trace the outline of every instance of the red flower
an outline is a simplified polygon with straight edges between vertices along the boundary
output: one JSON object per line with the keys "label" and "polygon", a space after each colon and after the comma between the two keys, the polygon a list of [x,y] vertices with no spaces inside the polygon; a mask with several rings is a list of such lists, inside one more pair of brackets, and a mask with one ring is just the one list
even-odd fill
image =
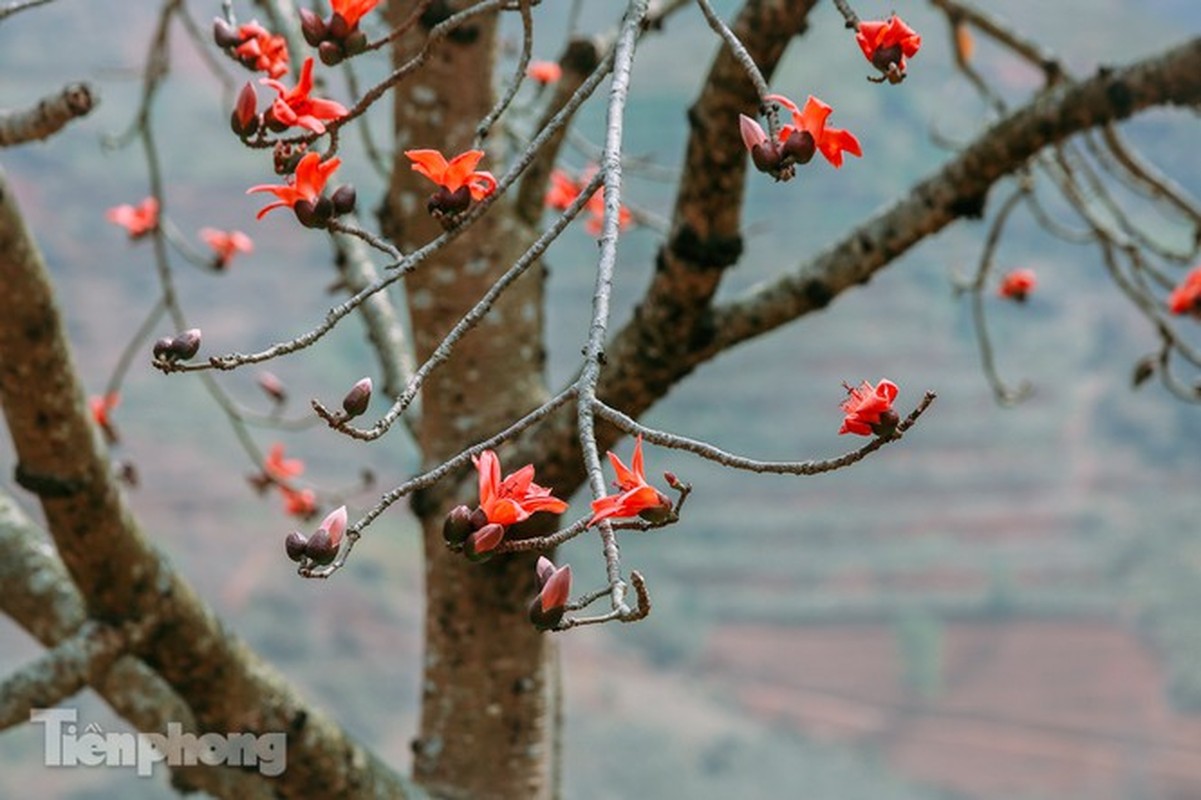
{"label": "red flower", "polygon": [[642,439],[640,435],[636,441],[630,469],[611,451],[607,454],[617,476],[616,485],[621,493],[600,498],[592,502],[593,515],[588,524],[592,526],[607,518],[640,516],[651,521],[662,521],[672,509],[671,501],[646,481],[642,453]]}
{"label": "red flower", "polygon": [[278,78],[287,72],[289,63],[286,41],[283,36],[272,35],[256,21],[239,26],[236,37],[242,42],[233,48],[233,54],[241,63],[253,70],[266,72],[272,78]]}
{"label": "red flower", "polygon": [[1013,270],[1004,275],[998,288],[998,294],[1002,297],[1020,302],[1024,302],[1031,291],[1035,288],[1037,282],[1036,273],[1032,269],[1023,268]]}
{"label": "red flower", "polygon": [[126,229],[131,240],[135,240],[144,237],[158,227],[158,219],[159,205],[157,199],[153,197],[148,197],[137,206],[123,204],[110,208],[106,213],[107,220]]}
{"label": "red flower", "polygon": [[283,444],[275,443],[271,448],[263,466],[264,473],[276,482],[282,483],[292,478],[303,474],[305,467],[304,461],[297,459],[284,459],[284,448]]}
{"label": "red flower", "polygon": [[566,502],[552,496],[549,488],[542,487],[533,482],[535,469],[532,464],[525,466],[501,480],[501,470],[499,460],[494,451],[486,450],[473,459],[478,473],[480,506],[487,518],[488,522],[506,526],[525,520],[538,511],[547,511],[558,514],[566,510],[568,506]]}
{"label": "red flower", "polygon": [[[545,197],[544,202],[547,206],[560,211],[564,210],[574,202],[586,184],[591,181],[595,169],[589,168],[578,181],[572,178],[565,170],[556,169],[551,172],[551,186]],[[588,233],[599,236],[603,225],[604,204],[602,191],[598,188],[589,199],[586,207],[591,215],[587,224]],[[629,208],[622,204],[619,213],[619,229],[624,230],[632,224],[633,215]]]}
{"label": "red flower", "polygon": [[562,68],[558,63],[549,61],[532,61],[528,66],[526,73],[529,78],[544,86],[548,84],[556,82],[562,78]]}
{"label": "red flower", "polygon": [[309,489],[297,490],[281,485],[280,489],[284,502],[286,513],[304,519],[310,518],[317,513],[317,509],[315,493]]}
{"label": "red flower", "polygon": [[484,150],[470,150],[456,156],[448,162],[439,151],[431,149],[406,150],[404,154],[413,162],[412,169],[426,177],[452,194],[465,187],[469,190],[471,199],[478,201],[484,199],[495,191],[497,183],[493,175],[486,171],[474,171],[475,167],[484,156]]}
{"label": "red flower", "polygon": [[274,402],[279,403],[285,402],[287,398],[287,389],[283,382],[274,374],[270,372],[264,371],[257,377],[257,382],[262,391],[268,395]]}
{"label": "red flower", "polygon": [[345,20],[348,27],[352,29],[356,27],[360,20],[364,16],[377,6],[380,0],[332,0],[332,12],[339,15]]}
{"label": "red flower", "polygon": [[867,436],[884,436],[893,434],[899,421],[896,413],[892,408],[892,403],[898,393],[898,387],[892,382],[884,378],[874,387],[865,380],[858,388],[846,387],[849,395],[840,406],[846,416],[839,431],[839,435],[849,433]]}
{"label": "red flower", "polygon": [[111,392],[102,396],[91,396],[88,401],[89,410],[93,420],[101,430],[107,443],[113,444],[118,441],[117,431],[111,419],[110,414],[117,406],[121,400],[118,392]]}
{"label": "red flower", "polygon": [[856,40],[865,56],[885,77],[879,80],[887,80],[891,83],[898,83],[904,79],[906,67],[905,58],[914,56],[919,50],[921,43],[921,36],[894,13],[887,22],[861,22],[856,36]]}
{"label": "red flower", "polygon": [[[783,125],[779,132],[779,153],[784,158],[792,158],[796,163],[805,164],[812,158],[815,148],[836,168],[842,165],[844,151],[856,156],[863,156],[860,144],[856,137],[848,131],[825,126],[826,120],[833,111],[832,107],[811,95],[807,99],[804,108],[800,109],[788,98],[775,94],[766,96],[765,100],[777,102],[792,113],[793,125]],[[742,133],[746,141],[746,130]]]}
{"label": "red flower", "polygon": [[339,168],[341,162],[339,158],[335,157],[321,163],[319,153],[310,151],[303,156],[297,165],[294,176],[289,183],[281,186],[271,185],[257,185],[247,189],[247,194],[258,192],[269,192],[277,196],[278,200],[264,207],[257,213],[256,218],[260,219],[271,210],[282,207],[292,207],[295,212],[299,202],[313,203],[318,200],[331,174]]}
{"label": "red flower", "polygon": [[1181,283],[1173,290],[1168,299],[1168,309],[1175,314],[1183,314],[1190,313],[1201,316],[1201,265],[1191,270]]}
{"label": "red flower", "polygon": [[274,121],[283,126],[300,126],[320,135],[326,131],[322,120],[335,120],[347,114],[347,109],[337,102],[311,97],[313,57],[305,58],[297,85],[289,90],[280,82],[271,78],[263,78],[260,82],[276,90],[279,96],[272,104],[267,113],[268,122]]}
{"label": "red flower", "polygon": [[198,236],[215,251],[214,268],[223,269],[237,252],[248,253],[253,252],[253,241],[244,233],[240,231],[223,231],[209,227],[200,229]]}

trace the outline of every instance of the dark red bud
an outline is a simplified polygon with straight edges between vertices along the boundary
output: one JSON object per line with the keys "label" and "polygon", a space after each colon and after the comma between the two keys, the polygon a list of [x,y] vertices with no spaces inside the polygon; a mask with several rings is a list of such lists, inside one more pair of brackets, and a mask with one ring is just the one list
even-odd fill
{"label": "dark red bud", "polygon": [[251,135],[257,130],[259,123],[257,112],[257,97],[253,85],[247,82],[239,93],[231,120],[231,126],[236,134],[243,137]]}
{"label": "dark red bud", "polygon": [[555,571],[555,566],[549,559],[544,556],[540,556],[536,564],[536,586],[540,591],[547,581]]}
{"label": "dark red bud", "polygon": [[333,193],[331,197],[334,216],[339,216],[353,212],[356,204],[356,192],[353,186],[346,184],[338,187]]}
{"label": "dark red bud", "polygon": [[340,543],[334,542],[329,531],[324,528],[320,528],[308,540],[304,550],[305,555],[319,565],[325,566],[333,562],[338,553]]}
{"label": "dark red bud", "polygon": [[297,531],[294,531],[285,538],[285,547],[288,558],[298,563],[305,554],[308,541],[304,535]]}
{"label": "dark red bud", "polygon": [[673,514],[673,509],[671,501],[660,493],[659,498],[660,504],[656,506],[651,507],[641,510],[638,514],[639,517],[649,522],[657,524],[665,522],[671,519]]}
{"label": "dark red bud", "polygon": [[293,206],[294,213],[302,225],[309,228],[325,228],[332,215],[333,207],[329,198],[322,196],[313,201],[305,200],[298,200]]}
{"label": "dark red bud", "polygon": [[169,360],[188,360],[195,356],[200,348],[202,338],[201,329],[193,328],[179,334],[169,343],[167,355]]}
{"label": "dark red bud", "polygon": [[1132,388],[1138,388],[1155,374],[1158,357],[1154,355],[1150,355],[1140,359],[1136,364],[1132,376]]}
{"label": "dark red bud", "polygon": [[666,483],[673,489],[680,489],[682,486],[678,478],[673,472],[666,471],[663,473]]}
{"label": "dark red bud", "polygon": [[813,157],[816,151],[816,142],[812,134],[807,131],[800,130],[792,132],[781,148],[782,156],[792,158],[797,164],[807,164]]}
{"label": "dark red bud", "polygon": [[328,26],[329,36],[334,39],[341,40],[345,39],[351,32],[351,28],[344,17],[338,13],[334,13],[331,17]]}
{"label": "dark red bud", "polygon": [[372,388],[372,381],[368,376],[356,382],[343,399],[342,405],[348,419],[362,415],[367,409],[371,398]]}
{"label": "dark red bud", "polygon": [[472,512],[466,505],[460,505],[453,508],[447,515],[444,522],[443,531],[444,540],[449,546],[456,547],[462,544],[475,529],[471,522]]}
{"label": "dark red bud", "polygon": [[307,43],[313,47],[318,47],[326,38],[328,32],[325,22],[314,11],[301,7],[299,11],[302,33]]}
{"label": "dark red bud", "polygon": [[462,186],[452,193],[444,187],[440,187],[438,191],[431,195],[427,203],[427,209],[431,214],[453,216],[465,211],[470,205],[472,199],[469,187]]}
{"label": "dark red bud", "polygon": [[870,426],[874,435],[878,437],[891,437],[895,432],[900,421],[899,416],[895,410],[889,409],[881,413],[878,421]]}
{"label": "dark red bud", "polygon": [[269,106],[263,115],[263,122],[269,130],[275,133],[281,133],[287,129],[289,125],[277,119],[272,112],[272,108]]}
{"label": "dark red bud", "polygon": [[491,557],[491,552],[500,544],[503,539],[505,531],[504,527],[496,523],[490,523],[471,533],[464,542],[464,552],[468,559],[474,562],[484,561]]}
{"label": "dark red bud", "polygon": [[366,35],[358,30],[354,30],[350,35],[346,37],[343,43],[343,47],[347,56],[353,56],[365,51],[368,43]]}
{"label": "dark red bud", "polygon": [[528,610],[528,617],[533,625],[540,631],[546,631],[554,628],[561,622],[566,610],[564,606],[558,606],[545,611],[542,606],[541,596],[533,598]]}
{"label": "dark red bud", "polygon": [[752,161],[760,172],[773,173],[780,167],[781,156],[775,144],[769,141],[754,145],[751,149]]}
{"label": "dark red bud", "polygon": [[486,512],[481,508],[477,508],[472,511],[470,520],[473,530],[477,530],[488,524],[488,520]]}
{"label": "dark red bud", "polygon": [[169,357],[173,340],[171,337],[164,337],[157,340],[153,346],[152,354],[155,360],[170,360]]}
{"label": "dark red bud", "polygon": [[873,54],[871,60],[872,64],[882,72],[887,73],[890,71],[890,67],[895,65],[899,68],[899,62],[903,55],[901,46],[898,44],[890,46],[878,48]]}
{"label": "dark red bud", "polygon": [[236,29],[224,20],[216,17],[213,24],[213,39],[217,46],[223,49],[227,49],[241,44],[241,40]]}
{"label": "dark red bud", "polygon": [[318,56],[321,62],[327,66],[334,66],[340,63],[346,57],[343,48],[339,43],[330,40],[322,41],[318,48]]}

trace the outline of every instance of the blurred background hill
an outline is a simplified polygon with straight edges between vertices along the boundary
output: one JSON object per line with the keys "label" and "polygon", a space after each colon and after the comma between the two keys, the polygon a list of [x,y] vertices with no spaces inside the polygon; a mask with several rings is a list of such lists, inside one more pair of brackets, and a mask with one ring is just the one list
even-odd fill
{"label": "blurred background hill", "polygon": [[[648,423],[762,458],[829,458],[859,443],[836,437],[843,381],[894,379],[907,409],[929,388],[940,398],[912,435],[851,470],[809,479],[748,476],[649,447],[648,464],[694,483],[684,525],[623,539],[625,562],[648,576],[656,607],[647,622],[564,635],[566,798],[797,797],[833,800],[924,798],[1144,800],[1201,798],[1201,448],[1201,414],[1152,385],[1132,393],[1128,379],[1135,361],[1158,346],[1153,332],[1113,287],[1095,251],[1052,240],[1019,211],[998,254],[998,268],[1034,267],[1041,285],[1027,306],[989,302],[989,321],[1003,376],[1033,383],[1032,399],[1010,410],[996,406],[980,369],[966,301],[952,293],[950,275],[974,268],[986,224],[958,223],[825,310],[708,364],[649,414]],[[134,362],[115,418],[143,483],[130,495],[149,532],[237,632],[388,760],[404,765],[415,721],[421,620],[420,550],[412,517],[396,508],[368,531],[351,568],[328,583],[297,580],[279,545],[292,526],[274,497],[256,498],[244,480],[254,470],[197,382],[156,373],[144,358]],[[103,146],[133,118],[157,4],[139,0],[121,4],[54,3],[0,23],[0,103],[19,108],[72,79],[93,79],[104,98],[97,112],[49,142],[0,152],[0,159],[55,274],[89,388],[97,393],[158,292],[150,250],[103,220],[106,207],[143,198],[148,186],[141,150]],[[816,163],[787,185],[752,175],[747,208],[747,254],[724,291],[731,295],[818,252],[949,157],[936,138],[965,142],[987,123],[986,109],[951,69],[945,27],[924,3],[858,3],[865,19],[900,11],[925,37],[903,86],[877,87],[831,4],[822,3],[771,85],[796,100],[815,93],[836,107],[832,122],[859,135],[866,154],[837,171]],[[244,188],[274,180],[262,155],[239,147],[227,128],[228,106],[192,42],[175,35],[173,72],[154,112],[169,191],[164,213],[186,238],[202,226],[248,230],[258,247],[220,276],[180,265],[178,284],[192,322],[205,330],[205,352],[247,351],[309,329],[330,306],[328,246],[284,213],[253,222],[262,201]],[[994,9],[1083,73],[1145,55],[1201,31],[1201,4],[1176,0],[1101,0],[1053,4],[1016,0]],[[628,151],[677,170],[689,105],[717,42],[692,8],[647,41],[635,64]],[[0,796],[20,796],[31,785],[44,797],[173,797],[164,783],[108,771],[45,769],[39,728],[0,733]],[[351,486],[368,466],[386,490],[417,466],[415,452],[399,433],[365,448],[316,429],[298,433],[256,432],[262,446],[283,440],[320,486]],[[568,380],[583,339],[596,247],[580,225],[550,251],[551,383]],[[374,367],[351,320],[315,348],[269,367],[291,388],[290,414],[304,416],[310,396],[330,401]],[[1185,111],[1151,111],[1123,127],[1127,135],[1182,184],[1201,194],[1195,116]],[[646,282],[660,235],[644,227],[623,238],[618,271],[618,323]],[[976,63],[1016,102],[1037,87],[1040,76],[980,41]],[[669,214],[672,182],[630,170],[629,201],[652,214]],[[368,220],[381,186],[353,136],[342,150]],[[0,620],[0,673],[24,664],[39,648],[7,620]],[[535,57],[554,58],[561,46],[565,4],[544,4]],[[601,579],[599,546],[586,537],[564,549],[583,587]],[[226,378],[242,402],[267,410],[252,368]],[[82,699],[80,717],[123,728],[94,698]],[[580,118],[579,133],[600,140],[601,107]],[[0,479],[12,492],[12,456],[1,442]],[[613,4],[585,4],[585,21],[607,21]],[[190,2],[202,30],[220,4]],[[388,109],[368,119],[383,142]],[[370,492],[352,500],[352,515],[375,502]],[[568,151],[569,166],[584,167],[587,154]],[[1164,223],[1165,239],[1189,234]]]}

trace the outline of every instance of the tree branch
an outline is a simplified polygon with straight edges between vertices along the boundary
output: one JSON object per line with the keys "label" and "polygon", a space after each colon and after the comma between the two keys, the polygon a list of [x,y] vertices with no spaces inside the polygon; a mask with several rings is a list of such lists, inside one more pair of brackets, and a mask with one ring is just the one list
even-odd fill
{"label": "tree branch", "polygon": [[67,84],[58,94],[43,98],[35,107],[21,111],[0,113],[0,147],[8,147],[35,140],[43,140],[56,133],[72,120],[90,113],[98,101],[95,91],[86,83]]}

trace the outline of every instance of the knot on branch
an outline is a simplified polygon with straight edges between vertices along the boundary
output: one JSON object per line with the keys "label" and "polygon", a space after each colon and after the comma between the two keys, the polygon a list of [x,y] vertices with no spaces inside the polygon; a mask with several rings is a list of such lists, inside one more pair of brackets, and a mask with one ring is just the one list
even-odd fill
{"label": "knot on branch", "polygon": [[718,235],[702,238],[692,226],[685,224],[679,228],[669,245],[671,252],[681,260],[702,269],[724,269],[736,263],[742,255],[743,243],[741,235],[725,236]]}
{"label": "knot on branch", "polygon": [[63,498],[72,496],[82,491],[86,485],[86,480],[79,478],[74,478],[35,472],[28,469],[22,463],[18,463],[14,472],[14,478],[17,484],[23,488],[43,498]]}

